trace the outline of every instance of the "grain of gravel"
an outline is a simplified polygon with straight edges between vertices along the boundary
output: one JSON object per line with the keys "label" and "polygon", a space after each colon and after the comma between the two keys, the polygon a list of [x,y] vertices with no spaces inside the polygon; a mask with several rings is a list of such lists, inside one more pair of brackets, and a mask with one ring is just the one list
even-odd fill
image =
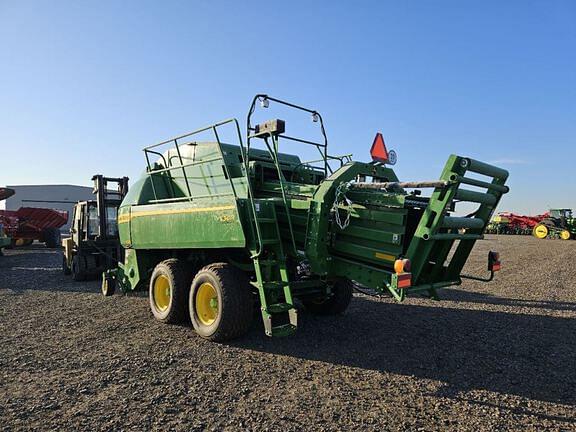
{"label": "grain of gravel", "polygon": [[226,344],[209,343],[196,336],[189,325],[169,326],[153,321],[145,294],[102,298],[97,281],[78,283],[60,273],[60,252],[38,246],[7,251],[0,259],[0,428],[4,430],[181,430],[193,431],[406,430],[529,430],[576,430],[576,241],[545,241],[519,236],[488,236],[474,250],[466,271],[482,272],[489,248],[501,251],[504,268],[490,285],[468,281],[460,287],[442,291],[442,302],[413,297],[402,303],[357,294],[345,316],[319,318],[302,312],[298,334],[281,340],[265,338],[260,322],[255,324],[245,338]]}

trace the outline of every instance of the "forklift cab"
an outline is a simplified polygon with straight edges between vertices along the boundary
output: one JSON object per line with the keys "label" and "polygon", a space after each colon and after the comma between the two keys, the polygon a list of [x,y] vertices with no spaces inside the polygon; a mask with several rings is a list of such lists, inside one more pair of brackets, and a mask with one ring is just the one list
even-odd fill
{"label": "forklift cab", "polygon": [[77,203],[74,209],[71,236],[77,246],[80,242],[118,239],[117,209],[117,205],[105,205],[103,213],[104,224],[101,224],[98,206],[96,201],[85,201]]}
{"label": "forklift cab", "polygon": [[[119,207],[128,190],[128,177],[114,178],[93,175],[95,200],[82,201],[77,203],[74,208],[72,224],[70,231],[70,237],[63,241],[63,274],[72,274],[75,280],[84,280],[89,274],[98,274],[106,269],[116,265],[117,260],[121,257],[122,251],[119,241],[117,216]],[[115,188],[108,187],[109,183],[116,184]]]}

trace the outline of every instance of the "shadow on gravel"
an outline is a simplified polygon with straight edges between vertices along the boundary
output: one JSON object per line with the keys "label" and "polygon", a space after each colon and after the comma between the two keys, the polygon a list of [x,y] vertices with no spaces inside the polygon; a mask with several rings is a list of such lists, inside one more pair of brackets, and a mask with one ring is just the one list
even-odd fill
{"label": "shadow on gravel", "polygon": [[[15,253],[18,249],[9,250],[5,256],[0,257],[0,289],[7,289],[16,294],[21,294],[27,291],[66,292],[74,292],[91,293],[101,295],[101,275],[89,275],[85,281],[74,281],[71,275],[64,275],[61,266],[61,251],[53,249],[47,249],[40,245],[36,247],[29,246],[23,249],[26,253]],[[128,294],[132,296],[147,296],[147,292],[136,292]],[[33,252],[34,249],[42,249],[42,252]]]}
{"label": "shadow on gravel", "polygon": [[56,249],[48,249],[41,245],[34,245],[22,249],[18,248],[6,251],[4,256],[0,257],[0,289],[7,289],[16,294],[21,294],[27,291],[68,292],[100,293],[100,278],[79,282],[74,281],[71,276],[64,275],[61,266],[61,252]]}
{"label": "shadow on gravel", "polygon": [[322,318],[303,313],[299,316],[303,324],[296,335],[281,339],[267,339],[261,328],[254,328],[247,338],[231,344],[242,348],[347,366],[441,381],[447,384],[439,392],[438,396],[457,398],[461,391],[480,389],[556,403],[576,404],[576,319],[438,307],[432,302],[430,307],[417,305],[386,303],[355,297],[347,313],[343,316]]}
{"label": "shadow on gravel", "polygon": [[484,293],[461,290],[453,288],[442,293],[442,300],[447,300],[463,302],[519,307],[525,307],[558,311],[576,311],[576,303],[572,302],[556,301],[517,299],[499,297]]}
{"label": "shadow on gravel", "polygon": [[[25,253],[4,252],[4,254],[1,258],[0,263],[0,268],[5,267],[9,267],[17,263],[31,263],[35,264],[40,263],[52,263],[53,260],[50,260],[51,254],[52,251],[48,250],[34,252],[28,251]],[[62,255],[58,255],[59,259]]]}

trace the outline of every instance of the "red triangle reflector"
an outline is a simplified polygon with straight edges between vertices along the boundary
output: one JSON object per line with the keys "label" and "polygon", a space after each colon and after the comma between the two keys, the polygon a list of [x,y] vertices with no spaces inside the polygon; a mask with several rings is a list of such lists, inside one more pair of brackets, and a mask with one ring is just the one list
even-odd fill
{"label": "red triangle reflector", "polygon": [[370,153],[371,156],[374,161],[384,162],[388,162],[388,154],[384,140],[384,139],[381,133],[377,133],[371,148]]}

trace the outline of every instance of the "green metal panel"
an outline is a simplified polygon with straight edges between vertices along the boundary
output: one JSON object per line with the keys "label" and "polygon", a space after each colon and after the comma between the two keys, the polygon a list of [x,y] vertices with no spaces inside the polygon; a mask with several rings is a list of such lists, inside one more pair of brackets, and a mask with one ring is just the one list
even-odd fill
{"label": "green metal panel", "polygon": [[130,204],[125,206],[121,206],[118,210],[118,229],[120,241],[123,247],[128,248],[132,247],[131,232],[131,220],[130,216],[131,210]]}
{"label": "green metal panel", "polygon": [[221,248],[228,247],[245,247],[246,241],[234,198],[226,200],[198,199],[191,202],[169,203],[135,206],[131,207],[130,222],[130,231],[132,248],[139,249]]}
{"label": "green metal panel", "polygon": [[[346,164],[321,183],[314,194],[308,218],[308,231],[306,237],[306,255],[309,259],[313,271],[320,275],[327,275],[330,260],[329,245],[331,240],[330,227],[330,213],[335,197],[336,189],[341,183],[352,181],[361,175],[378,177],[381,181],[395,181],[399,180],[390,168],[357,162],[351,162]],[[354,208],[353,217],[356,212],[360,218],[372,211]],[[386,220],[393,219],[398,216],[373,213],[372,217],[380,217]]]}

